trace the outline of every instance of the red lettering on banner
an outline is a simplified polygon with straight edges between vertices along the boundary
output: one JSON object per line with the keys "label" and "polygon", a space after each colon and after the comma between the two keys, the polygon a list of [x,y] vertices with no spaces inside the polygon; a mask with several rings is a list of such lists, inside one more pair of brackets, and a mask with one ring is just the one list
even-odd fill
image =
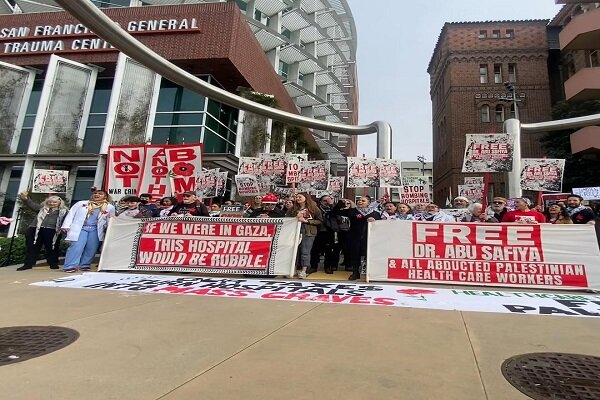
{"label": "red lettering on banner", "polygon": [[180,148],[176,149],[167,149],[168,153],[168,158],[172,163],[177,162],[187,161],[191,161],[195,160],[198,156],[195,152],[193,148]]}
{"label": "red lettering on banner", "polygon": [[175,193],[182,193],[186,191],[194,191],[195,189],[195,177],[190,177],[186,178],[180,177],[177,177],[173,178],[173,189]]}
{"label": "red lettering on banner", "polygon": [[479,284],[496,284],[520,286],[526,285],[535,286],[554,286],[587,287],[588,283],[585,266],[580,264],[560,264],[524,262],[502,262],[496,261],[423,259],[415,258],[398,259],[388,259],[388,278],[412,281],[431,281]]}
{"label": "red lettering on banner", "polygon": [[267,271],[272,250],[272,243],[277,227],[273,224],[233,224],[201,222],[157,221],[144,223],[138,243],[137,266],[153,266],[174,265],[203,268],[245,270],[258,270]]}

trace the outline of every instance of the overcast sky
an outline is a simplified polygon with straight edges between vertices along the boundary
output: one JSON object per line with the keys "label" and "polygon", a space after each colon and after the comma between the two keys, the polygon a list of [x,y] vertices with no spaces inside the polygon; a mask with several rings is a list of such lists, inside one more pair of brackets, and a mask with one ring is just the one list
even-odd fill
{"label": "overcast sky", "polygon": [[[429,77],[427,67],[440,32],[445,22],[532,19],[551,19],[561,8],[552,0],[426,0],[415,1],[395,0],[347,0],[352,11],[356,25],[358,45],[357,58],[360,100],[359,111],[359,124],[366,124],[378,120],[388,121],[394,130],[393,146],[393,158],[405,161],[416,160],[417,155],[424,155],[428,160],[432,160],[431,103],[429,95]],[[376,155],[376,140],[374,135],[359,138],[359,155],[365,154],[369,157]]]}

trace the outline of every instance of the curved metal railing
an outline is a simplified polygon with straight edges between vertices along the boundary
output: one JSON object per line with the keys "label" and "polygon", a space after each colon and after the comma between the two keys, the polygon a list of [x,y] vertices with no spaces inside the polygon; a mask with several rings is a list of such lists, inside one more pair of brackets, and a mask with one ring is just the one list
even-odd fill
{"label": "curved metal railing", "polygon": [[162,76],[182,86],[199,93],[214,100],[245,111],[251,112],[280,121],[304,127],[350,135],[364,135],[377,133],[377,156],[383,158],[391,158],[392,138],[392,130],[390,124],[384,121],[376,121],[370,124],[355,126],[329,122],[306,117],[276,109],[256,103],[209,84],[178,67],[144,45],[115,23],[88,0],[55,0],[60,6],[89,28],[99,37],[105,40],[125,54]]}

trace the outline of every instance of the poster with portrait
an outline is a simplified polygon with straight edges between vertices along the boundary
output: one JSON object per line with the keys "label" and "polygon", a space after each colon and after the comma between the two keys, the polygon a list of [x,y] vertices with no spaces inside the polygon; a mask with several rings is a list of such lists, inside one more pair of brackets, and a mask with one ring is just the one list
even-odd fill
{"label": "poster with portrait", "polygon": [[472,203],[481,203],[483,199],[483,191],[484,189],[482,184],[467,184],[463,185],[458,185],[458,196],[466,197]]}
{"label": "poster with portrait", "polygon": [[252,175],[259,176],[260,172],[261,159],[257,157],[240,157],[239,160],[238,170],[238,174],[243,175]]}
{"label": "poster with portrait", "polygon": [[565,159],[522,159],[521,164],[521,189],[544,192],[558,192],[562,191],[562,186],[565,163]]}
{"label": "poster with portrait", "polygon": [[268,180],[271,186],[285,186],[286,184],[287,161],[288,157],[285,153],[261,153],[259,156],[260,160],[259,173],[261,179]]}
{"label": "poster with portrait", "polygon": [[216,197],[223,197],[225,194],[227,187],[227,183],[228,173],[227,171],[223,171],[218,173],[217,178],[216,193]]}
{"label": "poster with portrait", "polygon": [[398,187],[402,185],[402,170],[401,161],[397,160],[376,158],[379,177],[379,187]]}
{"label": "poster with portrait", "polygon": [[195,189],[197,197],[203,199],[212,198],[217,196],[217,190],[219,174],[220,174],[219,169],[220,168],[207,170],[196,172],[196,182]]}
{"label": "poster with portrait", "polygon": [[356,157],[348,157],[347,188],[374,187],[379,187],[380,182],[378,164],[376,159]]}
{"label": "poster with portrait", "polygon": [[298,184],[298,188],[300,192],[312,192],[320,190],[326,190],[328,186],[330,174],[330,160],[320,160],[318,161],[305,161],[300,163],[300,181]]}
{"label": "poster with portrait", "polygon": [[32,187],[31,193],[67,193],[69,170],[58,170],[34,169]]}
{"label": "poster with portrait", "polygon": [[467,134],[464,159],[463,163],[462,172],[469,173],[494,172],[508,172],[512,171],[514,143],[514,135],[508,134]]}

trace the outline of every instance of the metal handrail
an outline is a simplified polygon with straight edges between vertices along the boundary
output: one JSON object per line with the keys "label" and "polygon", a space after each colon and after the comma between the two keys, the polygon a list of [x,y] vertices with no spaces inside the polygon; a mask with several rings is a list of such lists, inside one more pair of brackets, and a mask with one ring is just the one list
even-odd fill
{"label": "metal handrail", "polygon": [[551,121],[536,123],[521,124],[522,131],[527,132],[537,132],[552,131],[596,125],[600,124],[600,113],[591,115],[566,119]]}
{"label": "metal handrail", "polygon": [[389,123],[382,121],[376,121],[367,125],[347,125],[319,120],[272,108],[241,97],[209,84],[178,67],[144,45],[108,17],[88,0],[55,0],[61,7],[72,15],[94,32],[97,36],[105,40],[125,54],[162,76],[180,85],[214,100],[242,110],[250,112],[280,121],[308,128],[334,132],[353,136],[377,133],[377,156],[383,158],[391,158],[392,136],[392,129]]}

